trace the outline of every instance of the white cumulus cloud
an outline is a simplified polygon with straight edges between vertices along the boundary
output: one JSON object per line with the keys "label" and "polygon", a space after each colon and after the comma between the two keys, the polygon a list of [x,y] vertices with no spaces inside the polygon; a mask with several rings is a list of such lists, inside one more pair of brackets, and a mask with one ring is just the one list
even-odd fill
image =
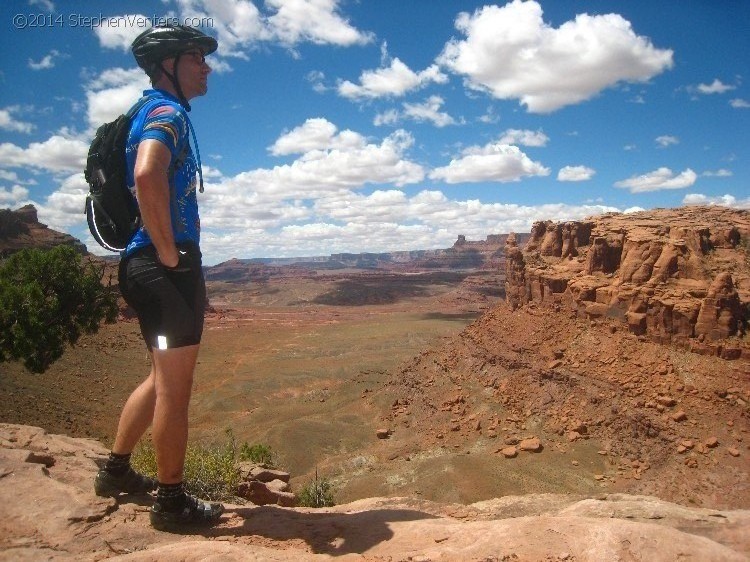
{"label": "white cumulus cloud", "polygon": [[372,40],[373,34],[356,29],[339,12],[339,0],[265,0],[263,13],[252,0],[176,0],[177,12],[170,12],[153,20],[141,14],[127,14],[106,19],[95,31],[102,47],[128,50],[136,36],[154,23],[167,22],[186,22],[217,38],[219,46],[216,56],[209,63],[214,70],[221,72],[232,70],[227,58],[247,59],[249,52],[262,42],[276,42],[291,48],[300,43],[306,42],[344,46],[367,44]]}
{"label": "white cumulus cloud", "polygon": [[78,224],[82,221],[81,216],[85,201],[85,197],[89,190],[82,172],[78,172],[64,178],[58,189],[49,195],[44,203],[36,204],[40,220],[55,229],[64,230],[69,227]]}
{"label": "white cumulus cloud", "polygon": [[13,185],[10,190],[4,188],[0,188],[0,207],[5,208],[15,208],[21,206],[27,199],[29,194],[29,190],[19,185]]}
{"label": "white cumulus cloud", "polygon": [[337,126],[323,118],[310,118],[304,124],[279,137],[269,149],[272,155],[300,154],[318,150],[337,149],[357,149],[366,146],[366,139],[358,133],[348,130],[338,132]]}
{"label": "white cumulus cloud", "polygon": [[50,0],[29,0],[29,5],[34,6],[38,6],[45,10],[49,12],[54,12],[55,8],[54,3]]}
{"label": "white cumulus cloud", "polygon": [[101,25],[94,27],[94,31],[102,47],[112,49],[119,49],[123,51],[129,51],[133,40],[142,32],[152,25],[147,16],[140,14],[126,14],[104,19]]}
{"label": "white cumulus cloud", "polygon": [[480,240],[493,233],[528,232],[535,220],[574,220],[607,212],[617,212],[617,208],[600,204],[576,206],[557,204],[533,206],[499,203],[483,203],[477,200],[454,200],[437,190],[424,190],[410,196],[400,190],[384,189],[368,194],[346,190],[321,195],[301,215],[307,223],[301,223],[291,212],[285,214],[278,201],[268,201],[263,208],[279,218],[273,228],[259,221],[246,221],[240,226],[244,213],[244,208],[232,218],[215,219],[202,235],[202,249],[213,263],[237,256],[257,255],[278,256],[310,256],[344,252],[413,250],[450,247],[460,232],[472,240]]}
{"label": "white cumulus cloud", "polygon": [[738,199],[735,196],[728,194],[721,196],[713,197],[695,193],[691,194],[687,194],[683,199],[683,205],[715,205],[724,206],[732,208],[745,209],[750,209],[750,198]]}
{"label": "white cumulus cloud", "polygon": [[41,61],[36,62],[31,59],[28,60],[29,67],[33,70],[44,70],[52,68],[55,66],[55,60],[61,56],[62,56],[60,52],[54,49],[46,55],[39,60]]}
{"label": "white cumulus cloud", "polygon": [[663,190],[688,188],[693,185],[697,178],[697,174],[689,168],[679,174],[675,174],[672,170],[666,167],[662,167],[654,171],[641,175],[632,177],[626,180],[618,181],[614,185],[619,188],[627,188],[632,193],[639,193]]}
{"label": "white cumulus cloud", "polygon": [[34,142],[23,148],[11,143],[0,143],[0,167],[20,168],[28,166],[52,172],[69,172],[83,169],[88,151],[88,145],[83,141],[59,135],[55,135],[43,142]]}
{"label": "white cumulus cloud", "polygon": [[415,103],[403,103],[404,110],[403,113],[404,117],[419,122],[430,122],[439,128],[450,125],[456,124],[456,120],[446,112],[441,112],[440,109],[444,102],[443,98],[436,96],[430,96],[423,104]]}
{"label": "white cumulus cloud", "polygon": [[440,71],[435,64],[420,72],[415,72],[398,58],[394,58],[388,66],[362,72],[359,79],[359,85],[347,80],[340,81],[337,88],[340,95],[350,99],[371,99],[389,96],[401,96],[410,91],[418,89],[432,82],[441,84],[447,81],[448,77]]}
{"label": "white cumulus cloud", "polygon": [[649,39],[636,34],[629,21],[617,14],[594,15],[582,14],[555,29],[543,21],[539,2],[515,0],[503,6],[488,5],[471,13],[461,13],[456,20],[456,28],[467,37],[462,40],[454,39],[447,43],[438,59],[439,64],[465,77],[470,88],[487,92],[498,99],[518,99],[532,113],[546,113],[589,99],[604,89],[621,82],[644,82],[673,66],[672,50],[655,48]]}
{"label": "white cumulus cloud", "polygon": [[512,144],[533,147],[544,147],[549,141],[549,137],[541,131],[536,131],[513,129],[508,129],[503,133],[498,142],[502,144]]}
{"label": "white cumulus cloud", "polygon": [[557,178],[558,181],[572,182],[585,181],[590,180],[596,173],[594,169],[586,166],[566,166],[559,170]]}
{"label": "white cumulus cloud", "polygon": [[[357,134],[349,131],[339,134],[324,120],[310,120],[299,128],[281,137],[274,146],[278,154],[288,154],[309,149],[290,164],[244,172],[221,182],[204,193],[209,206],[215,205],[236,210],[245,208],[251,211],[272,201],[302,201],[330,195],[344,189],[357,189],[367,184],[392,184],[398,186],[420,182],[424,177],[424,168],[406,158],[406,151],[413,145],[414,139],[403,130],[398,130],[382,140],[381,144],[365,143],[363,138]],[[316,136],[312,134],[316,128],[325,131]]]}
{"label": "white cumulus cloud", "polygon": [[482,147],[470,147],[463,151],[462,156],[452,160],[447,166],[435,168],[429,175],[430,178],[444,181],[449,184],[465,182],[480,182],[484,181],[507,182],[519,181],[522,177],[533,176],[544,176],[549,175],[551,169],[544,167],[541,163],[533,161],[516,146],[498,143],[491,143]]}
{"label": "white cumulus cloud", "polygon": [[701,174],[701,176],[708,177],[731,177],[733,174],[731,170],[723,169],[724,168],[714,171],[706,171]]}
{"label": "white cumulus cloud", "polygon": [[268,24],[275,37],[285,44],[293,45],[302,42],[310,42],[318,44],[328,44],[346,46],[369,43],[373,38],[372,34],[358,30],[347,21],[338,11],[339,0],[266,0],[265,5],[269,8],[276,10],[276,13],[268,18]]}
{"label": "white cumulus cloud", "polygon": [[14,115],[22,111],[19,105],[5,107],[4,109],[0,109],[0,129],[13,132],[30,133],[34,130],[35,126],[31,123],[25,122],[14,117]]}
{"label": "white cumulus cloud", "polygon": [[440,110],[444,102],[443,98],[434,94],[428,98],[422,103],[410,103],[406,102],[402,103],[402,110],[390,109],[376,115],[373,121],[374,125],[378,126],[385,125],[394,125],[403,120],[410,120],[421,123],[428,122],[439,128],[460,123],[456,119],[446,112]]}
{"label": "white cumulus cloud", "polygon": [[89,124],[94,129],[105,122],[111,121],[121,114],[126,112],[130,107],[141,95],[144,90],[150,87],[149,79],[143,71],[139,68],[124,69],[120,68],[112,68],[104,71],[86,85],[87,113]]}
{"label": "white cumulus cloud", "polygon": [[[291,48],[300,43],[306,42],[344,46],[366,44],[372,40],[372,34],[356,29],[339,11],[339,0],[267,0],[263,5],[269,13],[262,12],[251,0],[178,0],[180,17],[201,18],[211,22],[211,34],[216,36],[219,44],[218,55],[224,57],[247,58],[248,52],[262,42],[277,42]],[[222,62],[212,62],[212,66],[218,70],[228,70],[229,66]]]}
{"label": "white cumulus cloud", "polygon": [[658,144],[660,148],[666,148],[672,145],[679,144],[679,140],[677,137],[669,135],[662,135],[655,139],[656,143]]}
{"label": "white cumulus cloud", "polygon": [[706,95],[713,94],[720,94],[736,89],[736,87],[731,85],[723,84],[719,79],[715,79],[711,84],[704,84],[702,83],[697,86],[696,89],[699,93]]}
{"label": "white cumulus cloud", "polygon": [[373,120],[373,124],[376,126],[389,125],[393,125],[397,124],[401,120],[401,116],[398,110],[394,109],[390,109],[376,115]]}

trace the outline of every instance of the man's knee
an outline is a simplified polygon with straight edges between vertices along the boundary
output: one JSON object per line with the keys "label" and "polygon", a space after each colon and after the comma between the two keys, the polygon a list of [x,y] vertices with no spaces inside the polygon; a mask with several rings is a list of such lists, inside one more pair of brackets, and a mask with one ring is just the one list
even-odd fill
{"label": "man's knee", "polygon": [[198,346],[195,345],[165,350],[154,350],[153,354],[155,369],[155,382],[157,395],[172,395],[189,394],[192,387],[194,370],[197,359]]}

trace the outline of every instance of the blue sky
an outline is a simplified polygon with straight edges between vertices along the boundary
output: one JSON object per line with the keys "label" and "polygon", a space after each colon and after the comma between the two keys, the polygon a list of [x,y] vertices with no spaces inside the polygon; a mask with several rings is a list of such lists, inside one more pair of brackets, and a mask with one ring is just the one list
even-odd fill
{"label": "blue sky", "polygon": [[0,76],[0,208],[36,204],[42,222],[82,239],[94,253],[103,252],[89,236],[82,211],[87,188],[81,172],[94,128],[128,109],[148,83],[127,49],[133,38],[154,20],[195,24],[220,41],[220,51],[210,57],[209,95],[194,100],[191,116],[200,144],[207,189],[200,196],[203,252],[209,265],[234,257],[302,256],[449,247],[460,233],[477,240],[493,233],[528,231],[536,219],[570,220],[600,213],[704,203],[750,208],[750,3],[745,0],[537,0],[490,3],[454,0],[154,0],[120,3],[99,1],[22,0],[1,2],[0,16],[4,22]]}

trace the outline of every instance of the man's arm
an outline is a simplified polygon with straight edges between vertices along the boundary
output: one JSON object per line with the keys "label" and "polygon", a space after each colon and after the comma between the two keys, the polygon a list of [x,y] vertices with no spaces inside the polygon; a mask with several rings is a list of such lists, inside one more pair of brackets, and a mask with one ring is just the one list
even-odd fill
{"label": "man's arm", "polygon": [[160,262],[167,267],[175,267],[179,261],[179,257],[173,235],[171,221],[170,196],[168,173],[171,157],[170,151],[162,142],[151,139],[147,139],[139,143],[134,170],[136,193],[142,219],[146,229],[157,251]]}

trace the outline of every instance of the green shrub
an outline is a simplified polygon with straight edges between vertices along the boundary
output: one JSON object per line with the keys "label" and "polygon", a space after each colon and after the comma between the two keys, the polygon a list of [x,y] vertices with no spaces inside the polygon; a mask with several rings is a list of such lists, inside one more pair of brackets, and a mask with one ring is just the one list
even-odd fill
{"label": "green shrub", "polygon": [[299,506],[316,508],[327,507],[331,507],[335,505],[333,497],[332,487],[331,483],[327,479],[318,477],[317,469],[316,468],[315,478],[303,487],[301,491],[297,494]]}
{"label": "green shrub", "polygon": [[249,461],[264,465],[268,468],[272,468],[276,467],[275,455],[269,446],[261,444],[257,444],[249,445],[246,441],[241,447],[239,453],[239,461]]}
{"label": "green shrub", "polygon": [[[188,444],[185,461],[184,474],[185,487],[188,492],[206,500],[219,501],[235,499],[240,476],[235,460],[236,449],[233,437],[228,430],[228,443],[220,445]],[[157,474],[157,467],[155,450],[151,441],[142,441],[138,448],[134,451],[131,461],[133,468],[155,478]]]}
{"label": "green shrub", "polygon": [[43,372],[63,354],[66,344],[74,344],[83,333],[95,333],[103,320],[114,323],[117,313],[116,295],[101,283],[103,269],[82,262],[82,256],[71,246],[58,246],[50,250],[26,249],[18,252],[0,262],[0,362],[10,359],[23,360],[26,367],[33,372]]}
{"label": "green shrub", "polygon": [[[239,462],[248,460],[272,468],[276,466],[275,455],[269,446],[260,444],[250,445],[245,441],[238,451],[232,429],[225,430],[226,442],[222,444],[188,444],[185,461],[184,474],[185,486],[188,492],[204,499],[216,501],[236,500],[236,491],[240,481]],[[155,450],[150,440],[143,440],[132,454],[131,463],[133,468],[145,474],[157,478],[157,467]]]}
{"label": "green shrub", "polygon": [[240,474],[235,464],[234,453],[225,448],[210,448],[198,446],[189,446],[186,454],[185,475],[188,490],[199,497],[210,500],[218,500],[227,499],[234,496],[239,482]]}

